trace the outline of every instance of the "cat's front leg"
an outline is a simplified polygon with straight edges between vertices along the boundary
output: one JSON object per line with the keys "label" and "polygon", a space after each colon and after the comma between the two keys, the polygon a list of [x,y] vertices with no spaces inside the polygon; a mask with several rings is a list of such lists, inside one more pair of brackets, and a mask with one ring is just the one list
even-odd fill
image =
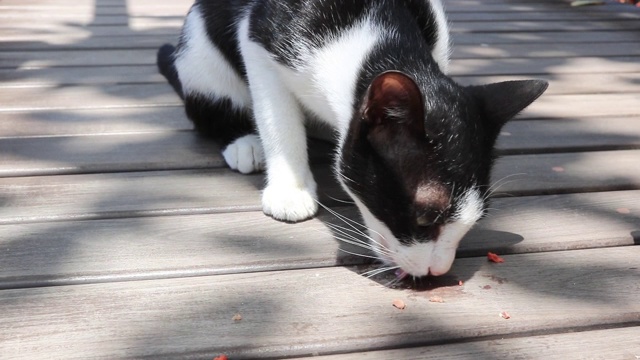
{"label": "cat's front leg", "polygon": [[308,161],[306,133],[303,113],[295,97],[280,78],[276,63],[262,46],[250,40],[247,35],[248,21],[244,20],[240,27],[240,45],[247,72],[255,120],[263,146],[266,163],[267,183],[262,195],[262,206],[265,213],[279,220],[295,222],[307,219],[315,215],[318,209],[316,190],[316,183],[310,170]]}

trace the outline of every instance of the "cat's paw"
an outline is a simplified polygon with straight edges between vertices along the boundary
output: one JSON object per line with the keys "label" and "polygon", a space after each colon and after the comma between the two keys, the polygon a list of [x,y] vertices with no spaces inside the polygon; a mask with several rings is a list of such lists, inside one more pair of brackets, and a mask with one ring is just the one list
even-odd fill
{"label": "cat's paw", "polygon": [[254,134],[250,134],[239,138],[234,141],[225,148],[222,154],[226,162],[231,169],[239,171],[240,173],[247,174],[264,170],[265,166],[265,158],[261,142],[258,136]]}
{"label": "cat's paw", "polygon": [[305,220],[314,216],[318,210],[318,205],[316,199],[315,187],[309,189],[305,188],[276,186],[272,185],[265,188],[262,195],[262,200],[263,210],[265,214],[269,215],[278,220],[290,222],[295,222]]}

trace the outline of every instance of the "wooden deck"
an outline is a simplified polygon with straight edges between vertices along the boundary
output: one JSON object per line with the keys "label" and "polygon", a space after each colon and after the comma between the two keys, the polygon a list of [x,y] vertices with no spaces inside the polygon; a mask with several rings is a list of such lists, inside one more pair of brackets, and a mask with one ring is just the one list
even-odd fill
{"label": "wooden deck", "polygon": [[[522,78],[543,78],[551,81],[549,92],[505,128],[497,146],[502,156],[493,173],[498,185],[491,213],[463,241],[451,274],[415,288],[385,286],[390,276],[368,278],[361,274],[372,266],[340,250],[355,251],[337,241],[327,224],[341,221],[326,210],[316,219],[297,224],[282,224],[263,215],[258,204],[263,175],[244,176],[227,170],[214,144],[195,136],[178,98],[155,69],[155,51],[163,42],[174,42],[190,1],[114,0],[0,0],[0,335],[0,359],[180,358],[209,359],[224,353],[231,359],[267,359],[315,357],[330,359],[640,359],[640,204],[640,9],[608,2],[606,6],[573,8],[565,0],[446,0],[455,46],[451,71],[462,84]],[[331,179],[327,157],[319,150],[313,157],[323,202],[342,214],[357,219],[357,213]],[[487,250],[504,255],[504,265],[486,262]],[[404,311],[391,306],[396,298],[407,303]]]}

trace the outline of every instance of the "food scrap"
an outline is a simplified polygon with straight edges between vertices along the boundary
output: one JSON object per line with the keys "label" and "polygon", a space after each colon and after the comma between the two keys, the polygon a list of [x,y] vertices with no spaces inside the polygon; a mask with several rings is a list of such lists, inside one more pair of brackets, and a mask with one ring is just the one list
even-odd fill
{"label": "food scrap", "polygon": [[228,360],[228,357],[226,355],[222,354],[222,355],[216,357],[212,360]]}
{"label": "food scrap", "polygon": [[510,317],[511,317],[509,313],[505,311],[504,311],[500,313],[500,317],[502,317],[504,319],[510,319]]}
{"label": "food scrap", "polygon": [[406,305],[403,300],[397,299],[393,301],[392,305],[398,309],[403,310],[406,308]]}
{"label": "food scrap", "polygon": [[464,284],[462,280],[459,280],[458,282],[458,286],[463,286],[463,284]]}
{"label": "food scrap", "polygon": [[238,313],[236,313],[232,318],[233,321],[238,321],[242,320],[242,315]]}
{"label": "food scrap", "polygon": [[503,263],[505,262],[503,258],[494,253],[490,252],[488,252],[487,257],[490,262],[497,263]]}
{"label": "food scrap", "polygon": [[429,298],[429,302],[444,303],[445,301],[441,297],[437,296],[433,296]]}

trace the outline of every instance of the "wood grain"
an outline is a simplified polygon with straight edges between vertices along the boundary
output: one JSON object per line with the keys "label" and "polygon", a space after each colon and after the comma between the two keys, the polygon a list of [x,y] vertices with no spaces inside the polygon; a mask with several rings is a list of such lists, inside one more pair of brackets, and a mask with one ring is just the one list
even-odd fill
{"label": "wood grain", "polygon": [[[288,358],[334,354],[333,358],[446,358],[459,359],[508,358],[635,357],[640,313],[640,262],[640,126],[638,28],[640,15],[631,7],[608,2],[606,6],[573,8],[564,0],[446,0],[455,46],[450,73],[465,85],[528,78],[544,78],[552,84],[547,93],[515,120],[505,126],[500,137],[489,214],[465,236],[450,274],[396,287],[383,286],[396,278],[391,270],[370,280],[363,273],[378,267],[353,254],[364,250],[342,242],[332,226],[342,223],[325,209],[313,220],[290,225],[275,221],[261,213],[260,190],[264,185],[264,175],[243,176],[225,168],[216,146],[195,136],[180,101],[154,67],[157,46],[175,41],[192,0],[160,2],[152,0],[1,0],[0,5],[0,309],[0,352],[2,359],[45,358],[88,358],[211,359],[224,352],[232,359]],[[326,145],[311,151],[321,202],[353,220],[360,215],[333,179]],[[487,263],[487,250],[505,257],[505,264]],[[408,306],[402,312],[390,304],[399,298]],[[445,303],[429,302],[434,295]],[[509,321],[498,316],[509,311]]]}
{"label": "wood grain", "polygon": [[[560,358],[569,359],[574,357],[578,354],[585,354],[594,359],[610,359],[614,358],[634,360],[638,355],[636,335],[640,330],[638,326],[615,329],[584,331],[573,333],[497,339],[482,341],[475,341],[461,344],[399,349],[360,353],[318,356],[312,358],[318,360],[351,360],[364,358],[374,360],[407,359],[425,360],[430,359],[472,360],[485,357],[496,358]],[[616,346],[608,347],[602,345],[606,342],[616,343]]]}
{"label": "wood grain", "polygon": [[[234,173],[227,169],[207,170],[159,171],[53,176],[16,177],[0,178],[0,192],[3,196],[4,207],[0,209],[0,223],[24,222],[86,218],[162,215],[171,213],[216,212],[260,209],[259,191],[263,182],[262,175],[247,176]],[[635,166],[640,155],[640,150],[524,155],[505,156],[498,160],[493,176],[497,184],[496,196],[529,195],[633,189],[640,188],[640,168]],[[332,197],[346,199],[334,180],[328,165],[315,166],[316,179],[320,184],[321,199],[328,200]],[[60,173],[79,170],[51,169]],[[18,175],[19,169],[12,169],[9,175]]]}
{"label": "wood grain", "polygon": [[[166,79],[159,74],[155,65],[112,66],[24,69],[18,70],[0,69],[0,88],[16,88],[21,87],[40,88],[73,85],[96,86],[126,84],[166,84]],[[503,81],[535,78],[547,80],[551,83],[551,87],[547,90],[546,95],[560,94],[633,93],[637,91],[637,84],[640,80],[640,66],[636,72],[616,73],[597,72],[587,74],[563,73],[561,69],[547,74],[523,75],[514,74],[499,76],[476,76],[472,74],[456,77],[463,85],[480,84]]]}
{"label": "wood grain", "polygon": [[604,43],[594,46],[593,43],[568,43],[554,44],[550,43],[540,44],[536,44],[528,42],[523,44],[484,44],[484,46],[472,45],[460,45],[453,47],[452,59],[460,59],[467,58],[471,59],[482,58],[515,58],[519,57],[538,58],[566,58],[592,56],[603,57],[628,56],[635,56],[640,55],[640,47],[637,46],[639,38],[634,41],[628,42],[622,42]]}
{"label": "wood grain", "polygon": [[565,119],[543,120],[530,120],[512,121],[506,124],[497,142],[497,152],[501,154],[528,154],[554,152],[570,152],[604,150],[640,149],[640,120],[634,117],[602,118]]}
{"label": "wood grain", "polygon": [[[607,326],[619,326],[640,321],[640,305],[636,300],[640,293],[638,262],[640,247],[505,256],[506,262],[497,266],[487,263],[485,258],[460,259],[454,266],[452,277],[464,280],[464,286],[442,286],[430,291],[420,292],[387,288],[344,268],[311,269],[296,271],[273,272],[32,289],[3,290],[0,295],[3,306],[1,351],[7,359],[14,359],[27,353],[35,357],[82,358],[89,354],[95,357],[212,358],[223,352],[235,359],[275,358],[341,352],[368,351],[386,348],[466,341],[480,337],[493,338],[530,334],[556,329],[563,332]],[[397,298],[403,299],[408,307],[402,312],[390,305]],[[446,301],[442,304],[429,302],[428,297],[439,295]],[[501,310],[512,314],[508,321],[499,317]],[[237,312],[243,316],[241,322],[231,319]]]}
{"label": "wood grain", "polygon": [[[323,210],[318,218],[297,224],[287,224],[273,220],[258,211],[235,213],[205,213],[198,215],[174,215],[82,221],[66,221],[5,225],[0,226],[0,262],[4,265],[0,280],[0,289],[170,278],[276,270],[299,269],[368,263],[369,259],[352,256],[353,253],[371,255],[367,250],[339,242],[339,234],[332,231],[329,224],[344,225],[342,221]],[[489,251],[505,254],[531,253],[633,245],[640,240],[640,191],[631,191],[494,199],[488,217],[480,222],[463,240],[457,257],[483,256]],[[360,220],[356,207],[342,207],[334,209],[344,216]]]}
{"label": "wood grain", "polygon": [[[167,106],[173,107],[181,105],[182,101],[170,88],[168,84],[132,84],[128,85],[114,85],[78,86],[54,88],[43,87],[39,88],[0,88],[0,101],[4,103],[0,108],[0,112],[5,112],[49,110],[59,111],[69,109],[77,110],[83,109],[128,108]],[[629,94],[575,94],[543,96],[535,102],[522,114],[519,118],[565,118],[588,117],[617,116],[634,116],[640,114],[640,104],[637,93]]]}
{"label": "wood grain", "polygon": [[640,71],[640,57],[625,57],[612,58],[584,57],[567,59],[565,58],[542,58],[534,59],[526,58],[500,59],[456,59],[451,62],[450,73],[452,76],[471,75],[505,75],[526,74],[530,75],[541,74],[567,74],[600,73],[612,74],[613,73],[635,73]]}
{"label": "wood grain", "polygon": [[[0,134],[0,148],[5,149],[0,156],[0,177],[153,170],[168,170],[218,168],[225,166],[218,147],[212,140],[202,138],[192,131],[167,131],[149,132],[146,121],[133,117],[132,123],[103,130],[102,122],[74,129],[76,122],[70,122],[66,127],[61,123],[52,132],[92,131],[102,135],[52,136],[35,127],[33,137],[15,138]],[[606,121],[598,118],[587,120],[514,121],[505,126],[497,145],[497,152],[502,155],[570,152],[634,149],[640,148],[640,122],[627,118],[619,118]],[[514,169],[517,162],[506,160],[507,164],[496,170],[499,178],[507,173],[523,170],[527,173],[548,172],[550,168],[572,162],[575,155],[567,154],[538,161],[533,157],[525,157],[524,165]],[[314,161],[330,162],[329,157],[322,155],[332,147],[328,144],[313,142],[311,148],[320,151],[312,154]],[[626,158],[632,161],[637,152],[623,153],[601,153],[600,157],[618,158],[623,167]],[[190,122],[181,114],[175,121],[175,127],[190,128]],[[113,133],[116,129],[124,130],[129,133]],[[20,124],[16,121],[10,121],[7,126]],[[597,163],[588,165],[598,166],[603,161],[598,158]],[[557,136],[546,136],[551,131],[555,132]],[[582,172],[588,173],[588,169],[583,168]],[[594,154],[583,154],[588,157]]]}
{"label": "wood grain", "polygon": [[[39,111],[0,111],[0,138],[10,138],[56,136],[141,133],[171,131],[183,131],[193,129],[192,123],[187,119],[182,105],[176,106],[156,107],[101,109],[71,109]],[[14,151],[19,151],[17,146]]]}

